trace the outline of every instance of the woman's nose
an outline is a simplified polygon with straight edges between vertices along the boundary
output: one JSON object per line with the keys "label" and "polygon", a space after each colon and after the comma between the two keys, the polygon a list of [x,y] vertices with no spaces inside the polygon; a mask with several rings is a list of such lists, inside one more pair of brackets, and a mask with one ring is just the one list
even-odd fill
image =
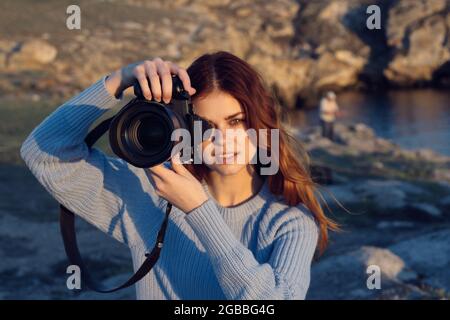
{"label": "woman's nose", "polygon": [[227,152],[228,152],[235,149],[236,138],[233,133],[232,130],[228,129],[229,130],[213,129],[216,130],[212,136],[211,141],[216,147],[225,149],[222,151]]}
{"label": "woman's nose", "polygon": [[214,128],[214,131],[212,135],[212,139],[211,141],[217,145],[221,145],[225,143],[226,141],[226,136],[225,131],[227,130],[223,130],[219,128]]}

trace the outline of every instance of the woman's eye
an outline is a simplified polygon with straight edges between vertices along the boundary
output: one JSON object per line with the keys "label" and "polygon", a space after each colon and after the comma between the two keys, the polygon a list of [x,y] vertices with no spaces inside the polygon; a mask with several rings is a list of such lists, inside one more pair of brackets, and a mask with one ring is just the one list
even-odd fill
{"label": "woman's eye", "polygon": [[230,121],[230,123],[232,126],[236,126],[244,122],[246,120],[244,119],[234,119]]}

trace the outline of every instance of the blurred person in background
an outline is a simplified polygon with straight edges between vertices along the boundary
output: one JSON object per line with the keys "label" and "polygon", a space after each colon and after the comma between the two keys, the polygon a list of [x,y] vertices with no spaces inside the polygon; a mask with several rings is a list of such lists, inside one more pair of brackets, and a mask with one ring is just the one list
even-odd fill
{"label": "blurred person in background", "polygon": [[340,116],[339,107],[336,100],[336,94],[332,91],[328,91],[322,98],[320,101],[319,110],[320,123],[322,128],[322,136],[327,138],[333,141],[334,122],[339,114]]}

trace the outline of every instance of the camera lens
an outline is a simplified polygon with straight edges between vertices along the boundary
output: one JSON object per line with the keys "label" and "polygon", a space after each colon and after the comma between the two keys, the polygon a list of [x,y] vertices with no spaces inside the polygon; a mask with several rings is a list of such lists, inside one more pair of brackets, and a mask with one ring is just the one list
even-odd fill
{"label": "camera lens", "polygon": [[138,143],[145,149],[150,150],[157,148],[161,143],[167,135],[166,129],[162,123],[157,121],[153,118],[147,118],[140,121],[139,126],[137,130]]}
{"label": "camera lens", "polygon": [[110,144],[114,153],[128,162],[138,167],[150,167],[168,160],[175,142],[171,140],[172,132],[176,129],[185,127],[184,123],[182,124],[174,112],[162,105],[152,102],[132,101],[118,113],[111,123],[110,128]]}
{"label": "camera lens", "polygon": [[132,146],[136,150],[145,154],[154,154],[160,152],[167,143],[167,138],[170,137],[170,132],[164,121],[159,117],[155,115],[151,115],[143,118],[138,118],[131,122],[130,126],[126,132],[128,145]]}

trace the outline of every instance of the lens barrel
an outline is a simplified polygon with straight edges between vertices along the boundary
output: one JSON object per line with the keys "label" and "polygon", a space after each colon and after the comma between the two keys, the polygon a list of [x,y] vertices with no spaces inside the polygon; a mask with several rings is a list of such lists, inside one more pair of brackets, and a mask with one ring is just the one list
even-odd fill
{"label": "lens barrel", "polygon": [[172,122],[171,111],[161,104],[156,102],[149,102],[141,100],[132,101],[119,112],[114,118],[111,123],[109,132],[110,144],[111,148],[115,154],[135,166],[141,168],[154,166],[168,160],[175,142],[171,141],[171,135],[173,130],[177,129],[179,122]]}
{"label": "lens barrel", "polygon": [[142,94],[139,83],[134,83],[134,92],[137,97],[132,100],[115,115],[110,124],[109,131],[109,140],[112,151],[118,156],[136,167],[145,168],[154,166],[170,160],[172,149],[179,141],[172,141],[172,134],[174,130],[181,129],[187,129],[191,136],[190,147],[191,157],[194,144],[194,121],[201,121],[201,132],[202,136],[211,126],[208,122],[197,115],[193,114],[191,99],[189,93],[183,89],[182,81],[176,75],[172,75],[172,98],[169,104],[161,103],[154,100],[147,100]]}

